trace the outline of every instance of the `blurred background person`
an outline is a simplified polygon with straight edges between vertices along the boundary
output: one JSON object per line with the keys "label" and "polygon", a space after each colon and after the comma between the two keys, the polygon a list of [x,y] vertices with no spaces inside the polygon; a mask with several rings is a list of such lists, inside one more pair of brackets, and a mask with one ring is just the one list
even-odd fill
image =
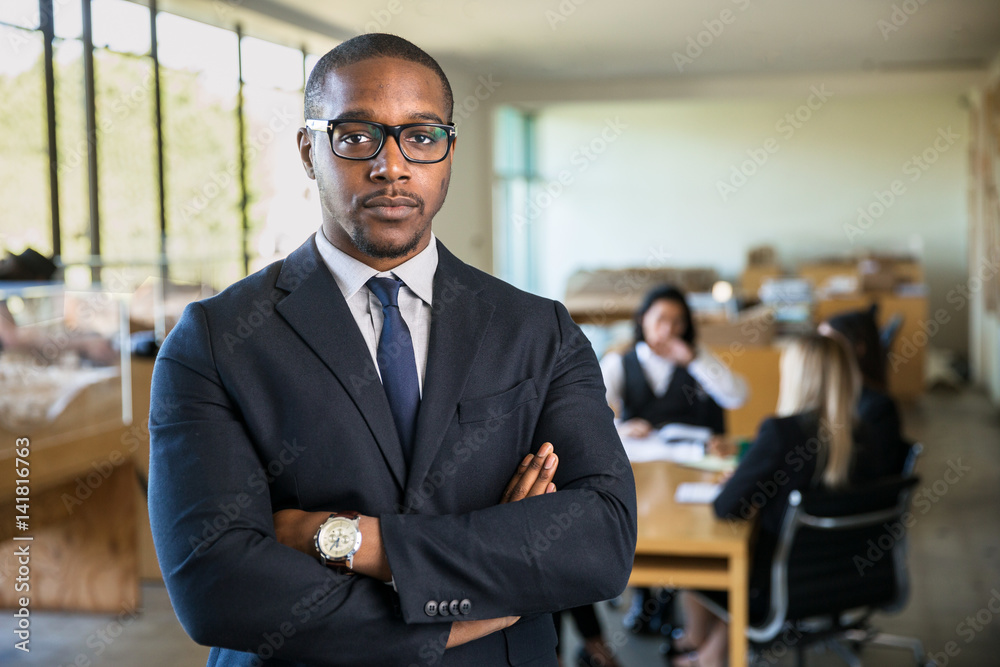
{"label": "blurred background person", "polygon": [[[611,352],[605,355],[601,363],[608,401],[620,419],[619,430],[624,437],[644,438],[666,424],[677,423],[709,428],[715,436],[725,433],[724,409],[737,409],[747,401],[748,392],[747,383],[707,350],[697,345],[696,329],[690,308],[682,292],[672,285],[661,285],[647,293],[634,315],[634,343],[622,354]],[[637,588],[623,623],[638,634],[670,634],[673,628],[671,593],[659,593],[654,599],[649,588]]]}
{"label": "blurred background person", "polygon": [[869,309],[845,312],[834,316],[819,325],[819,332],[824,335],[840,336],[854,354],[861,374],[861,388],[857,404],[857,417],[880,461],[880,466],[892,472],[901,473],[910,446],[903,437],[900,414],[895,400],[889,396],[887,389],[887,356],[876,320],[876,305]]}
{"label": "blurred background person", "polygon": [[[783,351],[780,362],[780,384],[777,416],[762,422],[755,441],[714,502],[715,513],[720,519],[759,519],[759,528],[750,572],[749,611],[751,622],[759,621],[765,615],[769,602],[771,561],[790,492],[822,487],[834,489],[878,478],[886,472],[870,444],[864,438],[864,430],[856,428],[854,413],[861,382],[854,356],[840,340],[814,333],[794,340]],[[727,596],[716,591],[684,594],[685,633],[673,641],[669,657],[672,665],[710,667],[724,664],[728,649],[728,628],[725,620],[709,608],[717,606],[716,613],[726,608]],[[775,491],[763,504],[752,504],[750,497],[760,490],[758,482],[771,482]]]}

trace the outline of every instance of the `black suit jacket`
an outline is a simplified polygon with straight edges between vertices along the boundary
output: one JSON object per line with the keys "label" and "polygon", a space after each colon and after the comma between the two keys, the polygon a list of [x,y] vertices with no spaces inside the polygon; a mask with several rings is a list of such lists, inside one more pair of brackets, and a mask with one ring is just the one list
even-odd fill
{"label": "black suit jacket", "polygon": [[[555,665],[554,634],[549,612],[613,597],[626,586],[635,545],[635,493],[631,469],[613,425],[597,360],[589,343],[560,304],[521,292],[461,262],[439,244],[427,365],[412,466],[406,469],[386,398],[364,340],[339,289],[311,239],[290,256],[205,301],[190,305],[162,348],[154,370],[151,418],[150,514],[158,556],[174,608],[186,631],[199,643],[214,646],[209,665]],[[399,591],[365,576],[344,576],[275,541],[271,512],[290,506],[308,510],[353,510],[380,517],[385,548]],[[501,506],[496,503],[521,459],[549,440],[560,456],[556,493]],[[453,616],[427,613],[441,602],[469,601],[458,621],[522,615],[513,627],[455,649],[443,650]]]}
{"label": "black suit jacket", "polygon": [[[756,514],[759,518],[760,528],[755,544],[750,575],[750,604],[751,618],[766,611],[770,580],[770,566],[789,496],[795,490],[804,492],[821,485],[819,465],[825,465],[825,451],[820,447],[818,418],[815,413],[808,412],[790,416],[768,418],[761,423],[756,439],[730,479],[724,485],[713,504],[718,517],[730,520],[744,520]],[[886,474],[877,452],[866,439],[864,430],[855,429],[850,476],[850,483],[854,484],[873,480]]]}
{"label": "black suit jacket", "polygon": [[858,418],[877,459],[880,472],[884,475],[901,475],[911,445],[903,438],[900,415],[895,401],[889,395],[863,385],[858,403]]}

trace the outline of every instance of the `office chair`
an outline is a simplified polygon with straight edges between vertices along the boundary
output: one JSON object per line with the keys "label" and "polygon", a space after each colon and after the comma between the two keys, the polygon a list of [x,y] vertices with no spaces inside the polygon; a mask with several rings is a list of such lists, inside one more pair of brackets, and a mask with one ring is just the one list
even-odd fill
{"label": "office chair", "polygon": [[[826,646],[853,667],[863,665],[857,651],[866,643],[911,649],[918,665],[929,665],[920,640],[884,634],[871,627],[870,616],[879,611],[895,612],[906,606],[909,590],[906,562],[906,529],[900,518],[908,511],[911,491],[919,479],[911,475],[904,477],[892,477],[846,491],[792,492],[772,562],[769,610],[763,621],[748,628],[753,665],[764,659],[767,665],[794,649],[799,667],[804,664],[805,649],[817,644]],[[906,461],[910,470],[920,450],[915,445]]]}
{"label": "office chair", "polygon": [[910,443],[908,449],[904,462],[901,474],[904,477],[908,477],[913,476],[917,461],[923,450],[923,445],[920,443]]}
{"label": "office chair", "polygon": [[902,313],[895,313],[889,320],[881,330],[879,334],[880,342],[884,353],[887,356],[901,328],[905,318]]}

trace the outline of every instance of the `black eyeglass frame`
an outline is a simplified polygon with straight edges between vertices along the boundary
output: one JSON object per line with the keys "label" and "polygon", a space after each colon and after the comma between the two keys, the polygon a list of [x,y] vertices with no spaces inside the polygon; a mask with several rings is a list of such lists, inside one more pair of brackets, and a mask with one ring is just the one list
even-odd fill
{"label": "black eyeglass frame", "polygon": [[[413,123],[391,126],[373,121],[356,119],[306,119],[305,124],[308,129],[319,131],[325,131],[328,135],[332,153],[342,159],[358,161],[371,160],[378,156],[383,148],[389,136],[393,137],[400,148],[400,152],[407,161],[419,164],[434,164],[445,160],[452,149],[457,133],[457,129],[453,123],[447,124],[424,122]],[[381,132],[381,140],[375,152],[370,157],[352,157],[341,155],[333,149],[333,132],[338,125],[347,123],[365,123],[379,128]],[[448,144],[445,152],[441,158],[433,160],[418,160],[410,158],[402,147],[400,140],[400,133],[407,128],[418,126],[432,127],[446,130],[448,137]]]}

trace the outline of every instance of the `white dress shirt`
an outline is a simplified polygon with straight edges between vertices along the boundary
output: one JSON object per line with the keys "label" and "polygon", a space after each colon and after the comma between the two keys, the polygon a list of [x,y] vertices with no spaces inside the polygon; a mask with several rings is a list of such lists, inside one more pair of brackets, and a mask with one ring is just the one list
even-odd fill
{"label": "white dress shirt", "polygon": [[[697,348],[695,357],[687,366],[688,372],[715,401],[723,409],[733,409],[741,407],[747,401],[748,389],[743,377],[735,374],[715,356],[705,349]],[[659,356],[644,342],[640,342],[635,346],[638,360],[648,383],[657,397],[663,396],[666,392],[677,364]],[[617,414],[622,414],[625,385],[625,374],[622,355],[618,353],[607,353],[601,362],[608,403],[616,410]]]}
{"label": "white dress shirt", "polygon": [[432,234],[427,247],[416,255],[388,272],[380,272],[338,249],[328,240],[321,229],[314,234],[318,251],[341,291],[368,346],[371,357],[378,372],[377,351],[384,317],[381,302],[365,285],[372,276],[397,278],[404,283],[398,294],[399,309],[411,335],[421,395],[425,376],[432,311],[433,281],[438,262],[436,239]]}

